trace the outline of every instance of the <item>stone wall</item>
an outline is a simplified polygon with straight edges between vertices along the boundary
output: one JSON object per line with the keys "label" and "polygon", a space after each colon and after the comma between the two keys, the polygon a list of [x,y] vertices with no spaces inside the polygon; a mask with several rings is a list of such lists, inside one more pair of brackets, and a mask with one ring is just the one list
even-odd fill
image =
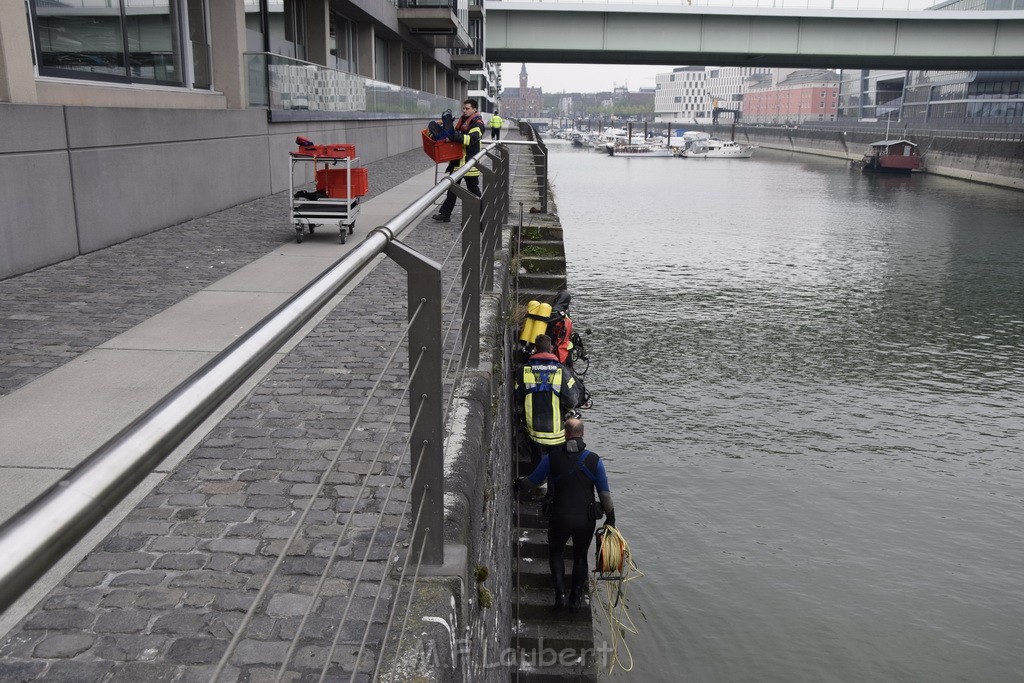
{"label": "stone wall", "polygon": [[[397,598],[402,606],[409,600],[407,633],[400,644],[398,634],[393,632],[384,648],[383,681],[507,681],[509,675],[502,656],[510,644],[512,623],[511,566],[512,539],[511,502],[511,388],[506,380],[511,354],[509,323],[513,308],[510,290],[510,256],[506,247],[496,254],[493,277],[495,292],[483,296],[481,317],[480,368],[470,372],[457,387],[446,428],[445,473],[445,565],[432,576],[420,576],[411,600],[406,586]],[[501,236],[501,245],[510,245],[511,233],[507,227]]]}
{"label": "stone wall", "polygon": [[[1024,190],[1024,141],[1017,139],[966,139],[954,136],[912,134],[911,139],[918,144],[925,161],[926,172],[930,173]],[[871,143],[880,140],[880,135],[875,132],[755,127],[737,127],[736,140],[771,148],[848,159],[860,159]],[[892,133],[889,137],[898,137],[901,133]]]}

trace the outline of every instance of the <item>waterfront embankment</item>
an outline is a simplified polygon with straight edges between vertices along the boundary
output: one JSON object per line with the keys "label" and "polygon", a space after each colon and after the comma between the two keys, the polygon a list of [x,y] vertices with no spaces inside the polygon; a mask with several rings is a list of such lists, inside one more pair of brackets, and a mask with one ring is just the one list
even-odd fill
{"label": "waterfront embankment", "polygon": [[[990,137],[965,138],[952,133],[894,131],[889,134],[890,138],[906,137],[916,143],[925,159],[926,172],[944,176],[1016,189],[1024,191],[1024,140],[1019,136],[994,135]],[[853,160],[861,158],[870,144],[885,137],[874,131],[850,131],[808,128],[764,127],[737,126],[735,139],[763,147]]]}

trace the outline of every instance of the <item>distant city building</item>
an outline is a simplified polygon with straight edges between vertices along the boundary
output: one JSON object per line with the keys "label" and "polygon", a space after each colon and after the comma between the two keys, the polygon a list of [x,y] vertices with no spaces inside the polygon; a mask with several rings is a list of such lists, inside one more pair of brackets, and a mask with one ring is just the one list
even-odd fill
{"label": "distant city building", "polygon": [[749,77],[744,101],[743,120],[747,123],[790,125],[819,121],[835,121],[838,106],[839,74],[828,70],[806,69],[792,71],[779,80],[772,78],[775,74],[755,74]]}
{"label": "distant city building", "polygon": [[[914,126],[956,126],[1001,128],[1024,125],[1024,71],[911,71],[843,70],[838,117],[843,120],[872,121],[882,120],[897,121]],[[946,11],[980,11],[1024,9],[1024,0],[951,0],[928,9]]]}
{"label": "distant city building", "polygon": [[510,88],[501,92],[501,102],[502,116],[508,118],[524,118],[541,116],[543,111],[543,92],[541,88],[529,88],[528,83],[528,73],[524,62],[520,72],[520,88]]}
{"label": "distant city building", "polygon": [[655,121],[689,123],[698,124],[711,122],[711,103],[707,88],[707,73],[705,67],[686,66],[675,68],[671,73],[656,74]]}
{"label": "distant city building", "polygon": [[756,74],[771,74],[773,69],[766,67],[707,67],[707,91],[713,107],[717,106],[725,109],[738,110],[742,113],[747,84],[747,79]]}
{"label": "distant city building", "polygon": [[480,111],[491,113],[495,112],[499,106],[499,98],[501,90],[501,64],[488,62],[484,64],[484,70],[471,70],[469,74],[468,97],[477,99],[480,106]]}

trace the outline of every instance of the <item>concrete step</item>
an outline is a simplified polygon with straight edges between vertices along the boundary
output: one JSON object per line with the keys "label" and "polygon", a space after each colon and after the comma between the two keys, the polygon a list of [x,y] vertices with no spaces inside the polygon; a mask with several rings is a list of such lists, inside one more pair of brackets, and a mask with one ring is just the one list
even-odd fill
{"label": "concrete step", "polygon": [[575,650],[578,654],[593,647],[593,625],[588,617],[577,621],[533,623],[521,623],[512,637],[512,646],[528,653],[539,653],[532,658],[540,663],[539,657],[543,657],[545,652],[555,651],[556,653]]}
{"label": "concrete step", "polygon": [[551,624],[592,622],[592,614],[588,598],[584,598],[584,602],[581,608],[575,612],[567,609],[554,609],[554,594],[549,585],[546,589],[524,587],[513,594],[513,613],[519,621],[528,624]]}
{"label": "concrete step", "polygon": [[[563,278],[566,270],[566,260],[564,255],[521,255],[519,261],[519,265],[521,269],[525,269],[529,275],[561,275]],[[524,276],[521,271],[520,279]]]}
{"label": "concrete step", "polygon": [[524,289],[536,289],[548,292],[547,297],[553,296],[558,290],[567,288],[567,279],[565,273],[536,273],[522,272],[522,268],[518,276],[518,280],[520,291]]}
{"label": "concrete step", "polygon": [[596,668],[592,664],[585,668],[580,665],[574,665],[570,667],[565,667],[561,665],[547,666],[537,669],[522,669],[512,672],[510,680],[522,683],[564,683],[568,681],[597,682]]}

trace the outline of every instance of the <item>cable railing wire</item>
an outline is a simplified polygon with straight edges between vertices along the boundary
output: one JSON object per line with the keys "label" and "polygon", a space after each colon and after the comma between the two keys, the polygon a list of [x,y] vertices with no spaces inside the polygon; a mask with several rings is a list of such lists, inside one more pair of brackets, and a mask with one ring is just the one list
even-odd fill
{"label": "cable railing wire", "polygon": [[[453,404],[456,393],[454,389],[462,379],[458,377],[458,372],[456,372],[456,377],[453,379],[453,389],[450,394],[444,411],[444,419],[447,421],[450,415],[451,408]],[[461,357],[465,359],[466,347],[468,339],[464,339]],[[467,363],[461,363],[459,369],[463,371],[463,377],[467,368]]]}
{"label": "cable railing wire", "polygon": [[[410,561],[413,554],[411,547],[406,555],[395,591],[395,595],[382,639],[382,646],[375,669],[374,678],[377,678],[387,642],[392,628],[403,583],[408,571]],[[420,500],[419,508],[413,520],[411,535],[415,537],[421,517],[425,498]],[[417,461],[417,466],[412,473],[411,480],[415,481],[419,472],[419,464],[423,459]],[[404,517],[408,507],[408,499],[403,506],[402,519]],[[400,647],[396,649],[395,662],[400,653]],[[420,560],[422,560],[422,547],[420,553]],[[408,615],[408,606],[404,614]]]}
{"label": "cable railing wire", "polygon": [[[402,627],[399,633],[399,637],[395,652],[394,667],[397,668],[398,657],[400,656],[404,639],[408,626],[408,620],[411,610],[411,606],[419,576],[419,572],[422,565],[423,554],[425,546],[421,546],[419,552],[412,581],[409,588],[409,595],[405,610]],[[416,516],[416,526],[418,526],[422,513],[422,502]],[[403,569],[403,575],[407,568]]]}
{"label": "cable railing wire", "polygon": [[[353,678],[358,670],[359,661],[366,645],[370,630],[373,625],[373,619],[378,604],[382,587],[387,577],[386,571],[378,587],[378,591],[368,616],[367,621],[353,667]],[[361,579],[363,569],[369,556],[384,514],[384,508],[382,510],[370,539],[362,566],[350,593],[349,602],[346,606],[345,614],[347,615],[353,597]],[[386,508],[394,489],[392,485],[385,499],[383,507]],[[398,534],[396,533],[392,546],[397,542]],[[339,625],[337,633],[341,633],[343,628]],[[391,556],[389,551],[388,562]]]}
{"label": "cable railing wire", "polygon": [[[399,342],[395,347],[376,382],[364,401],[346,434],[320,479],[316,488],[299,517],[288,540],[285,544],[259,590],[218,664],[213,675],[214,680],[220,677],[224,668],[240,642],[260,604],[268,591],[272,580],[276,575],[288,553],[302,529],[303,524],[330,475],[340,458],[376,390],[380,386],[385,371],[401,347]],[[402,340],[407,335],[417,317],[423,309],[423,303],[411,314],[402,334]],[[356,497],[356,502],[360,498],[367,482],[367,478]],[[410,377],[414,374],[410,368]]]}
{"label": "cable railing wire", "polygon": [[452,244],[441,263],[442,271],[448,263],[457,248],[461,247],[463,235],[468,227],[467,224],[463,223],[461,228],[456,235],[456,239],[453,240]]}
{"label": "cable railing wire", "polygon": [[[327,564],[324,569],[317,587],[309,602],[302,621],[291,642],[287,653],[278,673],[277,680],[280,681],[287,670],[309,616],[315,608],[316,601],[321,593],[329,572],[348,530],[348,524],[339,535]],[[336,635],[342,632],[347,619],[352,600],[360,583],[365,564],[372,551],[375,540],[392,494],[394,490],[394,483],[401,469],[396,469],[384,503],[380,512],[355,583],[349,588],[349,598],[341,621],[336,628]],[[387,579],[385,575],[379,583],[373,609],[364,632],[364,639],[359,651],[361,653],[373,624],[372,617],[376,610],[376,606]],[[378,450],[373,462],[376,463],[397,416],[397,411],[388,429],[382,437]],[[448,334],[455,323],[460,321],[460,317],[452,315],[449,321],[449,326],[442,342],[442,348],[447,348]],[[453,289],[460,279],[456,276],[452,278],[448,292],[443,302],[447,303]],[[455,239],[446,259],[446,263],[454,251],[461,243],[461,239]],[[329,667],[333,654],[334,644],[325,662],[325,667]],[[465,359],[465,349],[468,340],[464,340],[461,349],[461,357]],[[353,512],[356,505],[362,498],[362,489],[353,503]],[[397,543],[400,535],[396,533],[392,543],[392,550]],[[451,369],[451,362],[449,362],[448,367],[443,376],[448,376]],[[467,312],[463,306],[461,320],[465,320]],[[454,387],[449,396],[449,408],[451,404],[451,398],[454,394]],[[358,663],[353,667],[353,676],[358,667]],[[459,236],[468,228],[468,221]],[[466,256],[464,254],[460,265],[465,263]],[[403,399],[408,387],[407,383],[403,392]],[[408,500],[403,506],[403,515],[407,505]],[[417,411],[416,422],[421,414]],[[454,359],[455,355],[451,353],[449,358]],[[410,372],[410,376],[415,375],[415,370]],[[465,284],[460,291],[464,293]],[[410,431],[415,425],[415,420]],[[349,521],[352,517],[350,512]],[[390,360],[386,367],[390,365]]]}
{"label": "cable railing wire", "polygon": [[[331,568],[335,561],[342,542],[346,537],[349,528],[357,505],[362,498],[362,494],[369,477],[364,480],[364,485],[356,495],[344,526],[338,534],[330,556],[294,636],[286,653],[280,669],[275,680],[280,682],[285,672],[310,615],[314,611],[315,603],[322,591]],[[402,409],[402,404],[409,390],[409,383],[406,383],[387,428],[381,436],[378,448],[371,463],[371,471],[379,460],[382,451]],[[410,434],[421,416],[418,410],[410,426]],[[395,460],[401,460],[408,448],[408,436],[405,437],[406,448]],[[417,362],[417,366],[410,370],[410,375],[415,374],[420,366]],[[393,477],[397,477],[402,468],[396,466]],[[342,623],[337,628],[341,629]],[[385,514],[382,509],[381,515]]]}
{"label": "cable railing wire", "polygon": [[[393,475],[393,483],[388,492],[385,503],[378,517],[356,576],[349,589],[345,608],[336,628],[332,644],[327,654],[321,674],[321,681],[325,678],[338,643],[345,626],[352,604],[373,549],[373,545],[382,522],[386,507],[394,490],[393,485],[397,479],[400,469]],[[362,649],[362,645],[353,668],[353,677],[358,669],[358,660]],[[368,616],[367,631],[372,625],[373,612]],[[423,403],[421,402],[416,414],[417,423],[421,413]],[[381,581],[386,581],[387,577],[386,571]],[[416,486],[414,481],[410,488]]]}

